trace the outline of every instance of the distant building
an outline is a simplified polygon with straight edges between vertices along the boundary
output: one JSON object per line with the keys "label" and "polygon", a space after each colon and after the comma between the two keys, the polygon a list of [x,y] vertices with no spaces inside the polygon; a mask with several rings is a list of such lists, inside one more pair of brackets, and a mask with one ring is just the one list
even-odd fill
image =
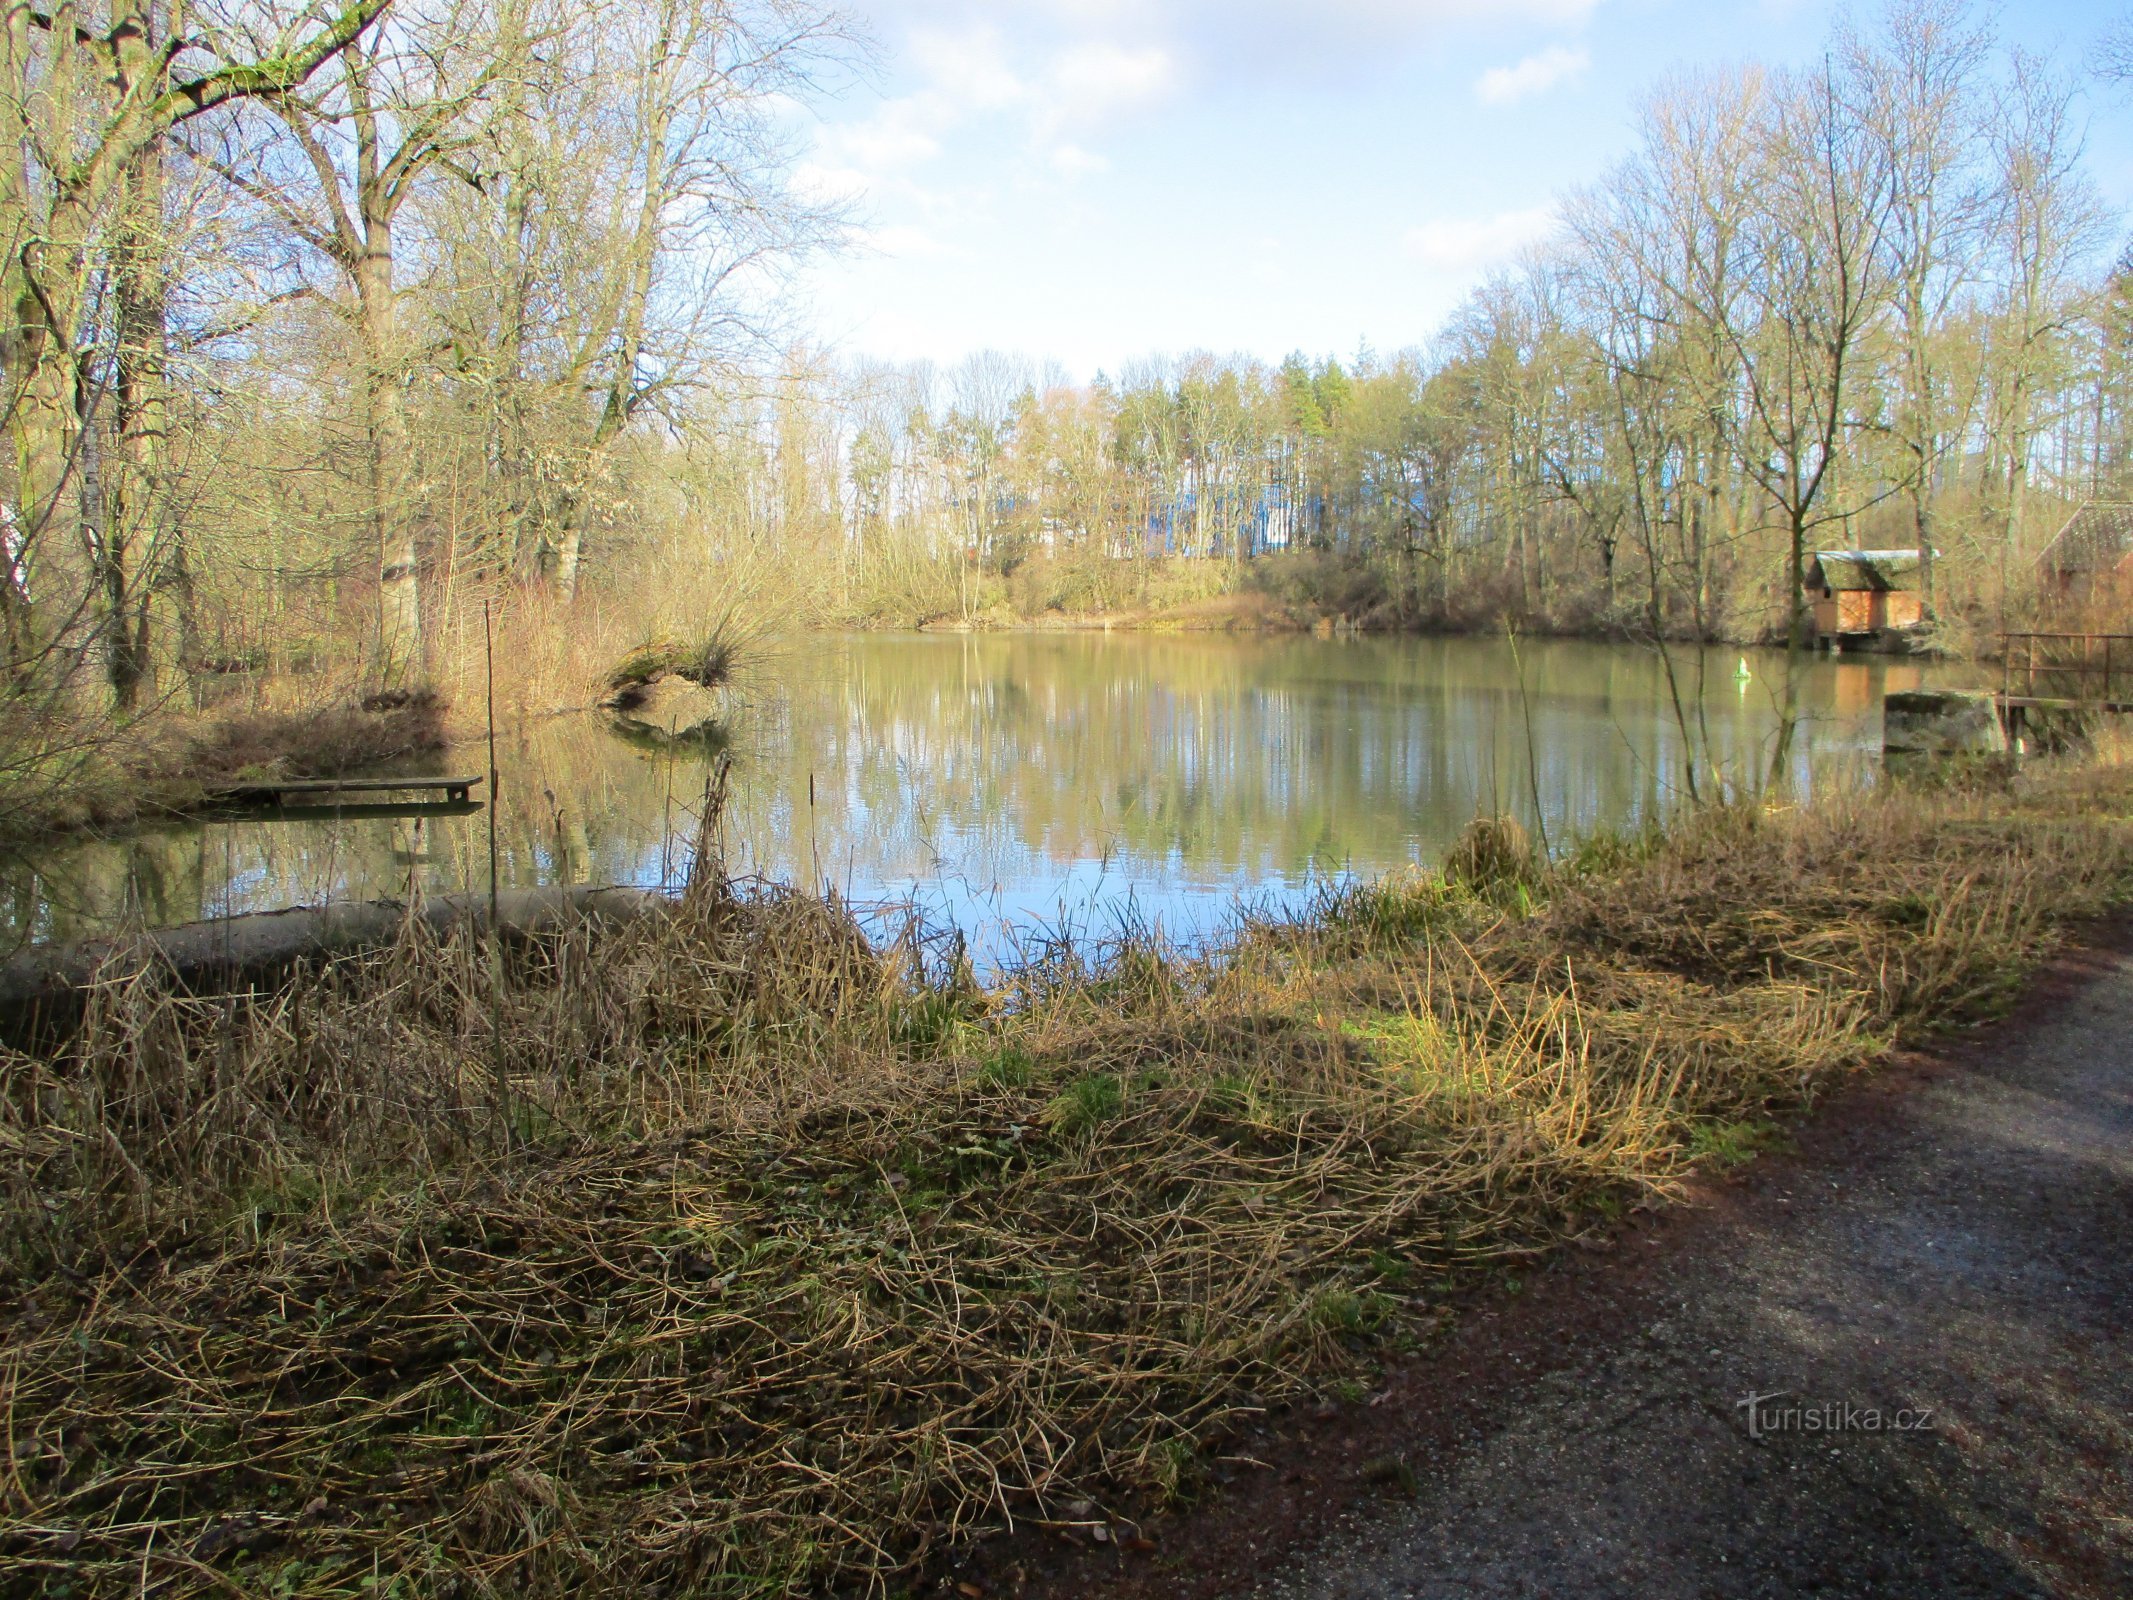
{"label": "distant building", "polygon": [[1896,643],[1904,632],[1923,626],[1923,606],[1920,591],[1920,550],[1818,551],[1807,567],[1803,583],[1812,609],[1818,643],[1833,648],[1863,648]]}
{"label": "distant building", "polygon": [[2042,591],[2047,599],[2082,602],[2115,592],[2133,591],[2133,502],[2091,500],[2078,508],[2040,554],[2038,562]]}

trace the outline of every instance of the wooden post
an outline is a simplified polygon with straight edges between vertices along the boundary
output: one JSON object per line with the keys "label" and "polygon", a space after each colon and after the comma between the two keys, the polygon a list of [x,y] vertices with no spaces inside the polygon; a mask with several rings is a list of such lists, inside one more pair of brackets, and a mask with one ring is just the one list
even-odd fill
{"label": "wooden post", "polygon": [[485,686],[489,795],[488,820],[489,908],[487,951],[489,971],[492,1071],[497,1099],[500,1147],[507,1156],[514,1143],[509,1073],[503,1033],[502,1002],[504,975],[500,938],[497,821],[499,805],[493,686],[493,635],[490,597],[483,598]]}

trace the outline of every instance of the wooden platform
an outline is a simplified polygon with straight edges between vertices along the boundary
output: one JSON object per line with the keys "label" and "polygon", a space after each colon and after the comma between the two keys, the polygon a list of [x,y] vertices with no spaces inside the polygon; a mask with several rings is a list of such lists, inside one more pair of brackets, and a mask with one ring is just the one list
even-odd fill
{"label": "wooden platform", "polygon": [[2116,715],[2133,714],[2133,700],[2089,699],[2027,695],[2002,694],[1997,697],[2002,711],[2035,709],[2096,711]]}
{"label": "wooden platform", "polygon": [[433,777],[408,777],[268,780],[233,785],[217,792],[214,798],[224,804],[287,808],[293,801],[310,809],[331,809],[344,797],[372,797],[391,794],[442,796],[443,803],[462,806],[470,804],[470,790],[483,781],[479,775],[449,775]]}
{"label": "wooden platform", "polygon": [[2111,715],[2133,715],[2133,701],[2103,698],[2090,699],[2019,694],[2002,692],[1994,696],[2000,724],[2011,743],[2024,739],[2028,733],[2032,714],[2040,712],[2078,712]]}

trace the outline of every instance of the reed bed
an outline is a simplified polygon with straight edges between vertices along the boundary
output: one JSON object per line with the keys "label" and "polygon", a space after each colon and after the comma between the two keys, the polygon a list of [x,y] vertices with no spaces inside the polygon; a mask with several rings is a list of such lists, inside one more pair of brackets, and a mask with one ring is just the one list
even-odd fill
{"label": "reed bed", "polygon": [[1063,948],[989,988],[913,941],[871,945],[840,906],[706,876],[666,915],[493,947],[475,933],[425,934],[252,994],[186,995],[155,969],[114,961],[65,1045],[0,1059],[0,1204],[5,1206],[0,1563],[8,1591],[34,1594],[709,1595],[906,1587],[983,1529],[1030,1521],[1127,1527],[1184,1498],[1243,1417],[1340,1384],[1436,1327],[1452,1294],[1674,1191],[1700,1160],[1729,1159],[1902,1036],[2001,1007],[2067,919],[2101,912],[2133,888],[2133,780],[2102,765],[1987,788],[1697,814],[1665,836],[1594,841],[1551,867],[1503,824],[1477,830],[1445,871],[1342,890],[1299,918],[1248,920],[1216,955]]}

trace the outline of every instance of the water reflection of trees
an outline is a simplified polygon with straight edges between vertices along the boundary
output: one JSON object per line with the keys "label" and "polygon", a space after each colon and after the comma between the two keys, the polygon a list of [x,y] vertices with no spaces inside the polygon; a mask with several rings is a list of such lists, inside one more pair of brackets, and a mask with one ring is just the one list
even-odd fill
{"label": "water reflection of trees", "polygon": [[[1479,810],[1531,811],[1534,790],[1553,833],[1649,819],[1668,803],[1684,744],[1654,660],[1636,650],[1567,643],[1527,644],[1522,697],[1507,645],[1473,640],[1358,642],[968,636],[914,641],[854,640],[795,681],[783,726],[753,743],[735,829],[776,866],[857,863],[888,879],[926,878],[939,862],[974,879],[1024,876],[1119,851],[1160,872],[1238,880],[1340,863],[1369,869],[1436,853]],[[1767,697],[1739,687],[1726,655],[1690,724],[1721,771],[1757,771],[1776,720]],[[1841,686],[1882,676],[1878,664],[1822,667],[1814,691],[1829,715],[1803,752],[1803,763],[1872,738],[1855,718],[1835,716]],[[816,803],[810,819],[794,809],[812,776]]]}
{"label": "water reflection of trees", "polygon": [[[1347,866],[1364,872],[1436,855],[1477,811],[1531,813],[1536,792],[1551,836],[1650,820],[1671,803],[1685,744],[1654,657],[1634,648],[1536,640],[1523,644],[1524,694],[1505,643],[1475,639],[1348,641],[1011,635],[811,640],[761,676],[737,733],[727,844],[736,863],[782,877],[825,878],[862,894],[945,878],[1044,888],[1109,857],[1108,885],[1145,891],[1276,881]],[[487,813],[473,816],[199,825],[70,844],[29,862],[0,863],[0,931],[66,939],[126,922],[168,923],[236,910],[487,885]],[[702,749],[644,750],[582,717],[527,723],[500,741],[499,875],[504,884],[679,881],[711,757]],[[1808,693],[1820,716],[1795,759],[1795,782],[1873,745],[1881,689],[1916,680],[1915,667],[1820,664]],[[1688,720],[1707,770],[1758,772],[1776,722],[1770,694],[1734,678],[1735,655],[1712,655]]]}

